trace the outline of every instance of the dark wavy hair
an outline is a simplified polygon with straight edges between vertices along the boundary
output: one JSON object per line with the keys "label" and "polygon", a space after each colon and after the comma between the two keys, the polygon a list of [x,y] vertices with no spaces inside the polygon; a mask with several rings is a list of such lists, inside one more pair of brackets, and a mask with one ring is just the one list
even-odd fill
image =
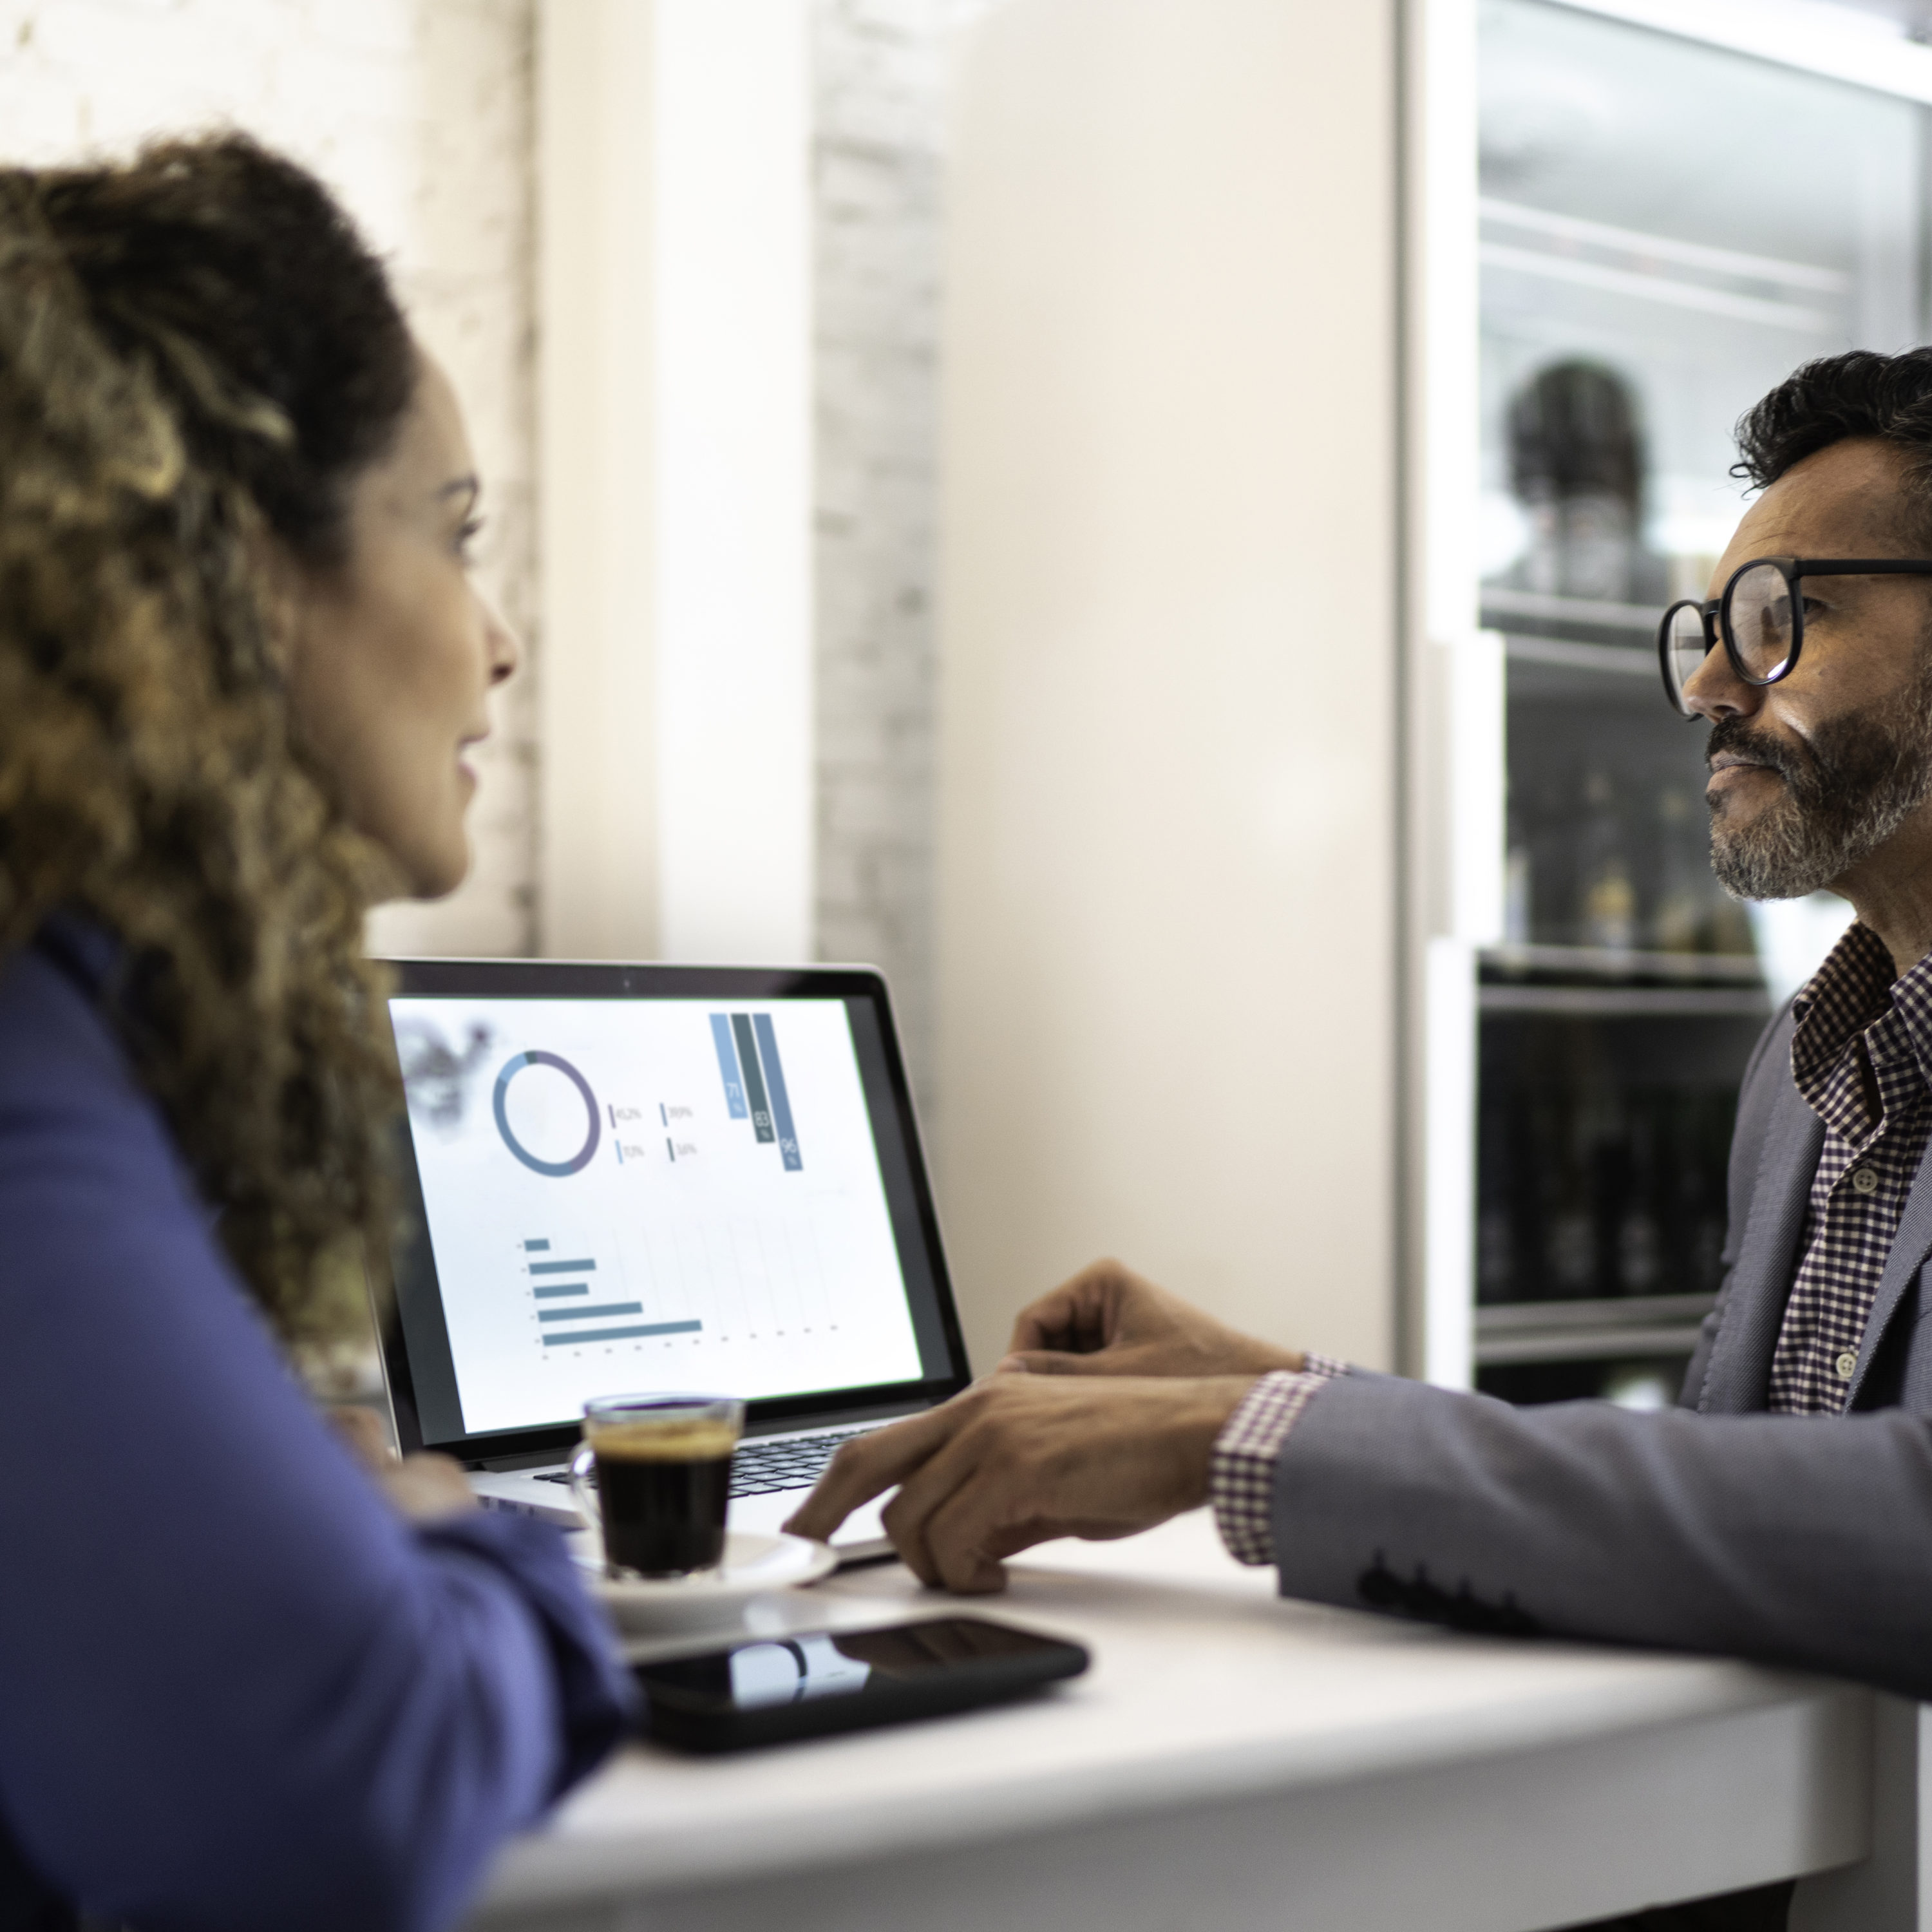
{"label": "dark wavy hair", "polygon": [[129,165],[0,171],[0,960],[28,944],[55,915],[80,915],[120,942],[110,1004],[140,1076],[166,1116],[242,1274],[282,1334],[294,1342],[332,1339],[352,1315],[331,1282],[346,1243],[387,1238],[382,1149],[396,1093],[380,974],[362,956],[362,916],[388,870],[382,855],[352,829],[292,730],[284,680],[286,557],[322,573],[346,565],[352,484],[392,446],[417,380],[413,343],[382,269],[323,186],[303,170],[239,135],[150,146]]}
{"label": "dark wavy hair", "polygon": [[1736,430],[1739,458],[1731,473],[1762,488],[1807,458],[1847,437],[1876,437],[1893,446],[1904,457],[1905,535],[1916,546],[1932,542],[1932,348],[1918,347],[1893,355],[1858,350],[1808,362],[1766,394],[1742,418]]}

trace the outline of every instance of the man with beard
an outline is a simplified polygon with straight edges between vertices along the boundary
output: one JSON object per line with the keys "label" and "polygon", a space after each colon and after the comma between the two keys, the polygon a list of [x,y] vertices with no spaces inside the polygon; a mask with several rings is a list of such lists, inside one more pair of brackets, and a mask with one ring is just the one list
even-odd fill
{"label": "man with beard", "polygon": [[[1232,1554],[1276,1566],[1283,1594],[1498,1631],[1539,1631],[1727,1654],[1855,1678],[1920,1700],[1932,1691],[1932,349],[1892,357],[1858,352],[1807,365],[1764,399],[1740,424],[1741,473],[1760,488],[1712,580],[1712,601],[1673,609],[1661,640],[1667,691],[1683,714],[1708,719],[1713,865],[1738,897],[1790,898],[1828,886],[1856,907],[1858,921],[1760,1042],[1743,1084],[1732,1151],[1726,1278],[1674,1412],[1642,1414],[1596,1402],[1526,1408],[1378,1375],[1240,1335],[1112,1262],[1100,1263],[1022,1312],[1002,1370],[946,1405],[848,1445],[790,1526],[822,1538],[859,1503],[899,1484],[884,1520],[902,1556],[927,1584],[971,1592],[1002,1587],[1002,1558],[1048,1537],[1123,1535],[1210,1501]],[[1645,1924],[1781,1924],[1787,1886],[1774,1888]]]}

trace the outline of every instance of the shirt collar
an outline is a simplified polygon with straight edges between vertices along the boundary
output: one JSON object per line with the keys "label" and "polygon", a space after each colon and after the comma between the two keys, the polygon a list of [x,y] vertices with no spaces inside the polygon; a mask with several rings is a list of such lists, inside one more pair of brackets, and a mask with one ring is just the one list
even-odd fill
{"label": "shirt collar", "polygon": [[1932,1085],[1932,955],[1928,955],[1898,979],[1891,990],[1891,1007],[1923,1078]]}
{"label": "shirt collar", "polygon": [[1791,1049],[1793,1080],[1815,1108],[1826,1082],[1854,1040],[1891,1005],[1893,968],[1888,951],[1871,930],[1856,922],[1846,930],[1826,959],[1792,1001],[1796,1025]]}
{"label": "shirt collar", "polygon": [[1895,980],[1889,950],[1870,928],[1854,922],[1792,1002],[1796,1026],[1791,1052],[1793,1079],[1814,1108],[1826,1083],[1855,1041],[1863,1036],[1877,1054],[1904,1050],[1916,1061],[1922,1078],[1932,1084],[1932,954]]}

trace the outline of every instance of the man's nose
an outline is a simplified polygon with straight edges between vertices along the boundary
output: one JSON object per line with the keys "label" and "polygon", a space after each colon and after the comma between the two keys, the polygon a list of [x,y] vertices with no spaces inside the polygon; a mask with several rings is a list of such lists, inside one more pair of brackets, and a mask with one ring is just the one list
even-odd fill
{"label": "man's nose", "polygon": [[1763,702],[1763,688],[1749,684],[1738,676],[1721,642],[1708,652],[1702,663],[1684,686],[1684,698],[1693,712],[1711,722],[1756,714]]}

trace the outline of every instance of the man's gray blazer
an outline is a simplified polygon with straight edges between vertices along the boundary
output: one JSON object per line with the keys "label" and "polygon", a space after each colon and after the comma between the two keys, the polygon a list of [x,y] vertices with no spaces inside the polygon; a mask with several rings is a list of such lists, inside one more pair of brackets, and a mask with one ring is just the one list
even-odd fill
{"label": "man's gray blazer", "polygon": [[1474,1628],[1547,1631],[1729,1654],[1850,1676],[1921,1699],[1932,1699],[1932,1153],[1915,1178],[1840,1418],[1764,1414],[1774,1350],[1794,1272],[1823,1130],[1790,1076],[1790,1012],[1767,1028],[1745,1076],[1732,1153],[1724,1285],[1688,1371],[1682,1408],[1646,1414],[1592,1402],[1525,1408],[1378,1376],[1340,1377],[1312,1398],[1283,1449],[1275,1475],[1274,1533],[1283,1594],[1406,1612]]}

